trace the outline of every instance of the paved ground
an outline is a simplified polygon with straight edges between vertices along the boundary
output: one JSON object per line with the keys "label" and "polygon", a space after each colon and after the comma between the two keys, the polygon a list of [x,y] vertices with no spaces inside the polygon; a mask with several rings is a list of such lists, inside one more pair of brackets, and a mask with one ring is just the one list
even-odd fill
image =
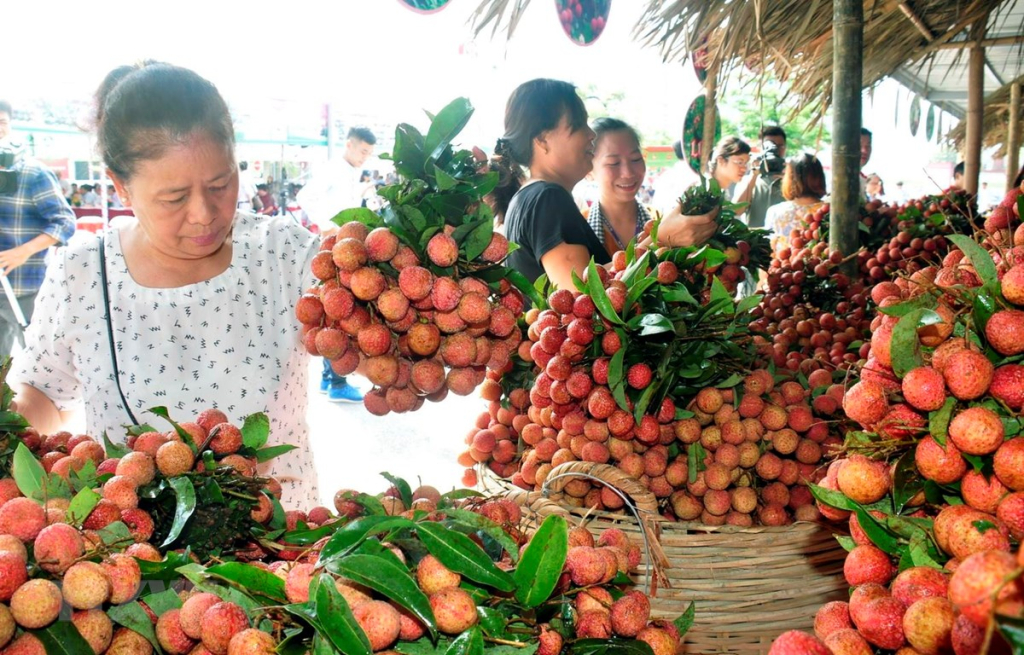
{"label": "paved ground", "polygon": [[415,488],[419,481],[435,486],[443,492],[461,486],[462,467],[457,464],[456,457],[465,447],[463,438],[477,416],[485,407],[485,402],[476,395],[465,397],[450,395],[441,403],[427,403],[417,412],[378,417],[368,414],[361,404],[333,404],[318,392],[321,366],[319,358],[311,364],[310,375],[311,390],[309,416],[314,452],[319,473],[322,500],[326,506],[333,507],[333,495],[340,488],[352,488],[369,493],[379,493],[390,485],[379,473],[385,471],[404,478]]}

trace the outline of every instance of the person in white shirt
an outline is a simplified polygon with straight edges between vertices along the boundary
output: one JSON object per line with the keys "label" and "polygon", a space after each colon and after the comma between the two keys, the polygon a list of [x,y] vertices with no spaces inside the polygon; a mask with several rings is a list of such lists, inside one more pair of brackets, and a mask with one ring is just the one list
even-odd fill
{"label": "person in white shirt", "polygon": [[[340,228],[331,221],[341,211],[362,206],[365,183],[361,183],[362,167],[372,154],[377,137],[366,127],[353,127],[348,131],[345,151],[340,163],[329,162],[325,168],[314,175],[298,194],[297,200],[309,219],[318,227],[321,234],[326,236],[335,232]],[[327,393],[329,401],[358,403],[362,401],[362,394],[343,377],[338,375],[332,370],[329,360],[325,359],[320,392]]]}
{"label": "person in white shirt", "polygon": [[257,193],[257,188],[248,170],[248,165],[246,161],[242,161],[238,163],[239,172],[238,209],[245,212],[253,213],[263,207],[256,205],[260,202],[256,199]]}

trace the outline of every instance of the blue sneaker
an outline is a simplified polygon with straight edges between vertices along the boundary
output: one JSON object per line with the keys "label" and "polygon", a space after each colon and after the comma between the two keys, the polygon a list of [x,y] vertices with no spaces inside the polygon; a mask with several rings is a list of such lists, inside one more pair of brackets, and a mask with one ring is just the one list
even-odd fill
{"label": "blue sneaker", "polygon": [[329,402],[340,403],[361,403],[363,400],[363,395],[358,389],[347,383],[343,385],[330,385],[327,393]]}
{"label": "blue sneaker", "polygon": [[319,388],[321,394],[326,394],[329,392],[331,385],[331,380],[325,377],[322,377]]}

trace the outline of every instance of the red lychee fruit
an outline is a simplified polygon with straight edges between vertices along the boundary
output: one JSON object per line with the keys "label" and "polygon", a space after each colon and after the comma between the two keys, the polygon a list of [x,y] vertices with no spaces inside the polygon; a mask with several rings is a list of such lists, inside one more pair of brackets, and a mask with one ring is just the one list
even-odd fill
{"label": "red lychee fruit", "polygon": [[0,533],[12,535],[26,543],[33,541],[46,525],[46,518],[44,509],[40,504],[28,498],[18,497],[9,500],[0,507]]}
{"label": "red lychee fruit", "polygon": [[906,608],[898,599],[887,596],[877,598],[867,601],[862,610],[855,614],[851,612],[858,630],[868,642],[878,647],[893,650],[900,648],[905,642],[902,620]]}
{"label": "red lychee fruit", "polygon": [[989,319],[985,326],[985,336],[990,346],[1002,355],[1011,356],[1024,352],[1024,311],[1015,309],[996,311]]}
{"label": "red lychee fruit", "polygon": [[459,251],[457,242],[450,236],[444,233],[440,233],[435,235],[428,241],[426,251],[428,258],[436,265],[442,267],[448,267],[454,265],[458,259]]}
{"label": "red lychee fruit", "polygon": [[997,414],[991,410],[983,407],[972,407],[962,411],[953,418],[948,429],[949,436],[959,449],[965,453],[975,455],[984,455],[994,452],[1003,442],[1005,432],[1002,422]]}
{"label": "red lychee fruit", "polygon": [[908,607],[903,618],[903,629],[907,642],[919,652],[928,655],[939,655],[952,651],[952,632],[954,620],[954,608],[947,598],[925,598],[915,602]]}
{"label": "red lychee fruit", "polygon": [[[953,574],[949,584],[949,599],[957,610],[978,626],[984,628],[987,624],[994,605],[996,611],[1012,608],[1017,611],[1024,600],[1024,582],[1019,578],[1004,585],[1016,568],[1016,561],[1013,555],[999,551],[983,551],[972,555],[964,560]],[[998,588],[998,594],[993,593]]]}
{"label": "red lychee fruit", "polygon": [[185,634],[193,639],[200,640],[202,636],[202,619],[207,610],[222,600],[212,593],[201,592],[194,594],[187,599],[180,608],[179,619],[180,627]]}
{"label": "red lychee fruit", "polygon": [[837,474],[837,484],[840,490],[853,501],[863,504],[870,504],[878,501],[888,493],[891,483],[891,478],[887,466],[883,463],[874,461],[862,455],[855,454],[850,457]]}
{"label": "red lychee fruit", "polygon": [[862,380],[846,391],[842,405],[850,418],[865,427],[869,427],[882,420],[888,411],[888,404],[884,390],[879,384]]}
{"label": "red lychee fruit", "polygon": [[472,597],[463,589],[457,587],[440,590],[429,596],[429,601],[434,614],[438,630],[442,633],[452,635],[461,633],[474,625],[478,622],[478,616],[475,604]]}
{"label": "red lychee fruit", "polygon": [[639,390],[645,388],[650,385],[652,378],[652,373],[650,367],[644,363],[633,364],[628,370],[627,377],[628,384],[633,388]]}
{"label": "red lychee fruit", "polygon": [[951,484],[961,478],[967,470],[967,464],[956,445],[947,439],[945,446],[940,445],[933,436],[927,436],[919,442],[915,450],[915,463],[922,476],[940,484]]}
{"label": "red lychee fruit", "polygon": [[907,373],[902,382],[902,388],[904,399],[912,406],[921,411],[932,411],[940,408],[944,404],[946,396],[945,384],[942,374],[930,366],[923,366],[911,370]]}
{"label": "red lychee fruit", "polygon": [[[77,560],[84,554],[84,543],[78,530],[64,523],[56,523],[41,530],[34,543],[34,556],[40,567],[51,573],[62,574]],[[5,599],[0,592],[0,600],[8,600],[9,596]],[[5,553],[0,553],[1,558]]]}
{"label": "red lychee fruit", "polygon": [[404,295],[411,301],[418,301],[422,300],[430,295],[433,282],[433,275],[428,269],[418,266],[411,266],[401,270],[399,274],[399,287]]}
{"label": "red lychee fruit", "polygon": [[397,236],[386,227],[380,227],[372,230],[368,233],[364,243],[369,261],[377,262],[386,262],[392,259],[397,253],[400,244]]}
{"label": "red lychee fruit", "polygon": [[[1024,365],[1016,364],[1006,364],[995,369],[989,391],[992,396],[1003,402],[1013,410],[1018,411],[1024,408]],[[1020,270],[1024,271],[1024,266],[1020,266]]]}
{"label": "red lychee fruit", "polygon": [[622,598],[612,604],[610,614],[612,629],[616,635],[624,637],[635,637],[647,624],[650,617],[650,600],[639,591],[627,592]]}
{"label": "red lychee fruit", "polygon": [[0,552],[0,601],[5,602],[9,601],[17,589],[28,580],[28,575],[26,561],[17,554],[10,552]]}
{"label": "red lychee fruit", "polygon": [[214,655],[226,655],[230,641],[236,635],[249,627],[249,620],[244,610],[237,604],[230,602],[218,602],[207,609],[201,619],[201,636],[203,645]]}
{"label": "red lychee fruit", "polygon": [[74,564],[68,568],[63,577],[63,583],[62,590],[64,599],[72,608],[85,610],[97,607],[109,599],[111,590],[110,582],[103,567],[95,562],[83,561]]}
{"label": "red lychee fruit", "polygon": [[868,583],[887,585],[892,579],[896,571],[888,554],[873,545],[859,545],[849,552],[844,564],[844,577],[851,586],[856,586]]}
{"label": "red lychee fruit", "polygon": [[1018,264],[1008,270],[1004,275],[1001,281],[1001,290],[1004,298],[1008,301],[1016,305],[1024,305],[1024,265]]}
{"label": "red lychee fruit", "polygon": [[353,272],[366,264],[369,256],[366,246],[363,241],[353,238],[339,238],[335,243],[331,251],[333,263],[339,270],[347,272]]}
{"label": "red lychee fruit", "polygon": [[158,642],[165,652],[171,655],[187,655],[195,645],[194,641],[182,631],[179,618],[180,610],[173,609],[161,614],[156,624],[156,634]]}
{"label": "red lychee fruit", "polygon": [[392,346],[392,336],[390,331],[384,324],[376,323],[367,326],[359,330],[356,339],[359,347],[362,352],[369,357],[376,357],[384,355],[390,351]]}
{"label": "red lychee fruit", "polygon": [[814,633],[820,639],[824,639],[834,632],[845,629],[851,629],[853,625],[849,612],[849,604],[844,601],[832,601],[822,606],[816,613],[814,623]]}
{"label": "red lychee fruit", "polygon": [[791,630],[781,634],[772,644],[767,655],[833,655],[829,648],[818,638],[805,632],[795,630]]}
{"label": "red lychee fruit", "polygon": [[134,557],[121,553],[114,553],[100,564],[106,574],[111,586],[110,603],[115,605],[124,603],[134,598],[141,585],[141,568]]}
{"label": "red lychee fruit", "polygon": [[19,626],[26,629],[36,629],[45,627],[57,619],[61,608],[63,599],[60,589],[51,581],[37,578],[29,580],[18,587],[11,597],[9,605],[11,613]]}
{"label": "red lychee fruit", "polygon": [[90,646],[94,654],[98,655],[107,651],[113,637],[113,623],[104,611],[97,609],[73,612],[70,620],[77,630]]}
{"label": "red lychee fruit", "polygon": [[1006,487],[1014,491],[1024,491],[1024,437],[1016,437],[1006,441],[999,446],[993,458],[993,466],[995,474]]}
{"label": "red lychee fruit", "polygon": [[893,597],[902,602],[908,607],[915,602],[924,598],[945,598],[948,590],[948,575],[944,572],[934,568],[925,566],[914,566],[906,569],[899,573],[891,584],[890,591]]}
{"label": "red lychee fruit", "polygon": [[981,396],[987,391],[991,383],[994,371],[994,367],[990,360],[982,354],[971,350],[962,350],[950,356],[943,370],[943,375],[948,389],[958,400],[972,400]]}
{"label": "red lychee fruit", "polygon": [[372,267],[364,266],[353,271],[351,275],[350,286],[353,295],[360,300],[367,301],[375,300],[386,288],[386,280],[381,272],[377,269]]}
{"label": "red lychee fruit", "polygon": [[324,313],[324,308],[318,296],[311,294],[305,294],[297,301],[295,310],[297,319],[302,323],[306,325],[319,325],[323,319]]}
{"label": "red lychee fruit", "polygon": [[461,581],[461,575],[450,570],[432,555],[427,555],[418,563],[416,574],[417,581],[421,589],[428,595],[432,594],[447,588],[458,587]]}
{"label": "red lychee fruit", "polygon": [[582,639],[586,638],[605,639],[610,639],[613,633],[610,616],[608,612],[597,611],[591,610],[578,615],[575,628],[577,637]]}
{"label": "red lychee fruit", "polygon": [[480,257],[483,261],[495,263],[502,261],[508,255],[508,242],[504,235],[494,231],[490,242]]}
{"label": "red lychee fruit", "polygon": [[324,308],[324,312],[329,319],[336,321],[341,321],[350,317],[353,313],[355,306],[355,301],[351,291],[343,287],[338,287],[327,290],[323,294],[322,303]]}

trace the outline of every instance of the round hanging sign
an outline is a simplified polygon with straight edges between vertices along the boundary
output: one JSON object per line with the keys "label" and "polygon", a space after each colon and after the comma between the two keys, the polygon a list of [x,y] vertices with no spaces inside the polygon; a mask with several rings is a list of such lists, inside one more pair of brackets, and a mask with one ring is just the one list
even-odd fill
{"label": "round hanging sign", "polygon": [[932,141],[935,134],[935,106],[930,104],[926,116],[926,122],[925,133],[927,141]]}
{"label": "round hanging sign", "polygon": [[912,136],[916,136],[920,124],[921,116],[920,97],[915,95],[911,103],[910,110],[910,131]]}
{"label": "round hanging sign", "polygon": [[434,13],[446,8],[451,0],[398,0],[400,4],[413,11],[420,13]]}
{"label": "round hanging sign", "polygon": [[[691,169],[698,174],[703,174],[700,167],[706,101],[706,96],[702,94],[696,97],[691,104],[686,114],[683,129],[683,136],[682,141],[684,154]],[[716,143],[721,137],[721,118],[716,114],[714,139]],[[714,142],[707,147],[714,148]]]}
{"label": "round hanging sign", "polygon": [[582,46],[590,45],[597,40],[604,31],[610,10],[611,0],[555,0],[555,7],[562,27],[568,37],[576,44]]}

